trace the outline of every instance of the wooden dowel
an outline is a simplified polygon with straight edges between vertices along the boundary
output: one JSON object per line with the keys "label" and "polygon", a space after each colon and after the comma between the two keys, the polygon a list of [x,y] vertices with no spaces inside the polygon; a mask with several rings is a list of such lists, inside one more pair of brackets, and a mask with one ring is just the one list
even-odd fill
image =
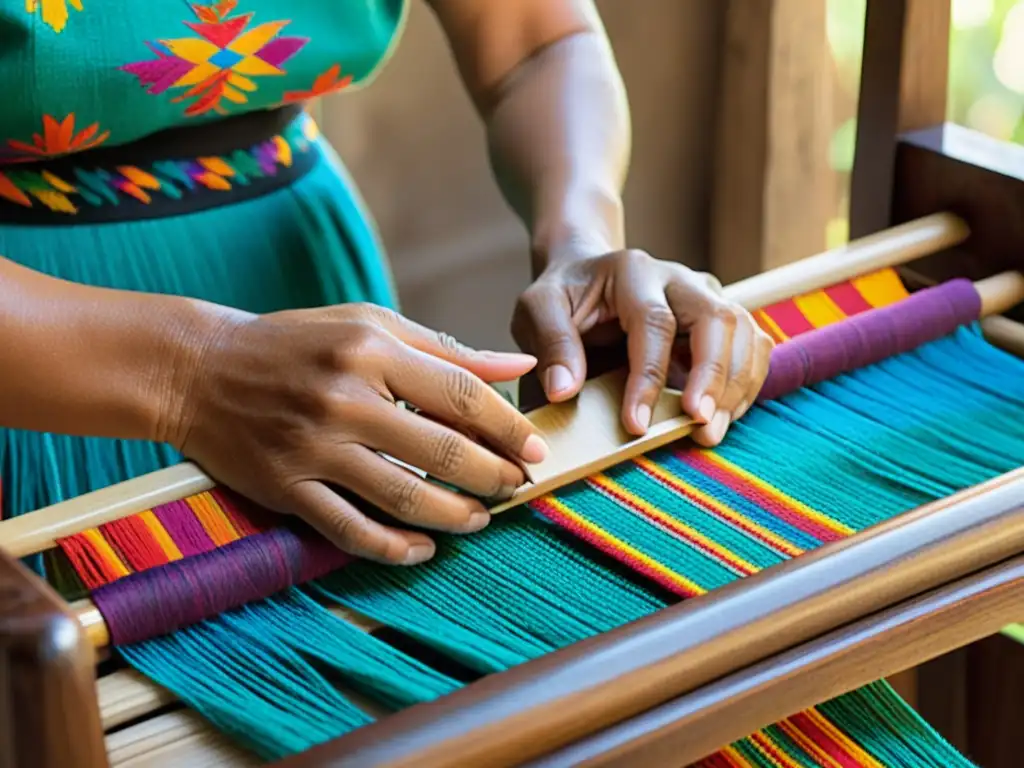
{"label": "wooden dowel", "polygon": [[[73,614],[84,629],[88,641],[96,648],[102,648],[110,645],[110,637],[108,628],[100,612],[93,601],[88,598],[73,602],[70,607]],[[332,605],[326,609],[338,618],[367,633],[371,633],[384,626],[377,621],[342,606]]]}
{"label": "wooden dowel", "polygon": [[985,318],[981,322],[981,328],[986,338],[991,344],[1019,357],[1024,358],[1024,325],[1015,321],[999,316]]}
{"label": "wooden dowel", "polygon": [[[943,213],[931,215],[875,234],[818,255],[768,271],[724,288],[726,295],[748,309],[754,309],[888,267],[899,265],[962,242],[968,235],[967,227],[957,216]],[[214,481],[195,465],[187,462],[0,522],[0,546],[15,557],[23,557],[55,547],[56,540],[215,487]],[[663,417],[642,440],[632,441],[622,436],[606,451],[594,449],[594,457],[605,463],[579,460],[575,467],[588,467],[588,473],[639,454],[688,435],[692,423],[679,415]],[[551,474],[522,488],[513,501],[495,506],[491,512],[501,512],[565,484],[565,478],[552,482]],[[577,406],[575,402],[545,406],[532,414],[533,418],[558,421]],[[589,393],[605,385],[596,379],[585,385]]]}

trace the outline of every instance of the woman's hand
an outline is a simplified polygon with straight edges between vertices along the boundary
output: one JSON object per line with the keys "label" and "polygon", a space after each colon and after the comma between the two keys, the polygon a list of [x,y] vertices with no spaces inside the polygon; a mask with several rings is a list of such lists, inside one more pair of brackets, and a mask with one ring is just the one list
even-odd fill
{"label": "woman's hand", "polygon": [[[526,418],[485,383],[515,379],[535,367],[533,357],[474,351],[377,306],[347,305],[330,308],[282,312],[258,317],[229,313],[178,375],[183,395],[168,440],[221,481],[271,510],[301,517],[343,550],[364,558],[395,564],[414,564],[431,558],[435,546],[425,533],[396,528],[370,518],[343,498],[335,488],[352,492],[399,521],[417,528],[458,533],[477,531],[487,525],[490,516],[482,502],[437,486],[381,456],[380,451],[481,498],[507,498],[525,479],[518,462],[534,463],[544,459],[547,449]],[[417,406],[424,415],[395,406],[398,400]],[[478,436],[490,447],[465,437],[466,432]]]}
{"label": "woman's hand", "polygon": [[601,343],[626,333],[629,371],[622,413],[624,426],[638,436],[647,430],[657,394],[666,386],[677,338],[688,335],[690,364],[682,399],[683,411],[704,424],[692,434],[698,442],[709,447],[721,442],[731,422],[741,417],[755,399],[767,375],[772,342],[744,309],[722,297],[714,279],[675,263],[658,260],[639,250],[622,250],[595,257],[565,258],[551,261],[535,283],[521,295],[512,321],[513,334],[522,349],[537,356],[539,377],[549,399],[558,402],[577,395],[586,377],[584,342]]}

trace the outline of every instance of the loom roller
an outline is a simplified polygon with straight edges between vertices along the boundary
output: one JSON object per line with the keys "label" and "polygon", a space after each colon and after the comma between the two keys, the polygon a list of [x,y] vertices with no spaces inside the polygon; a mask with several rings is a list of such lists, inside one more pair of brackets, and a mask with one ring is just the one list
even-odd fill
{"label": "loom roller", "polygon": [[[774,399],[801,388],[906,351],[952,332],[957,327],[980,319],[994,343],[1017,347],[1024,345],[1024,328],[997,316],[1024,300],[1024,275],[1010,271],[976,282],[956,280],[923,290],[892,306],[876,309],[785,342],[773,350],[770,374],[758,400]],[[511,500],[491,508],[496,514],[618,463],[684,437],[694,425],[680,410],[678,393],[668,389],[660,399],[651,430],[641,438],[626,437],[617,419],[624,378],[620,372],[593,379],[574,403],[543,407],[529,416],[552,444],[552,460],[533,469],[530,479]],[[729,298],[752,310],[888,267],[896,266],[964,241],[969,234],[963,222],[949,214],[937,214],[877,234],[841,248],[747,279],[724,289]],[[193,465],[183,464],[0,524],[0,541],[13,556],[25,556],[53,547],[58,539],[149,508],[213,488],[214,482]],[[351,559],[308,531],[280,528],[256,535],[273,537],[306,566],[300,575],[265,572],[266,580],[253,579],[246,589],[196,609],[196,605],[164,606],[165,622],[160,632],[169,632],[338,569]],[[124,596],[146,593],[132,588],[139,580],[153,577],[142,571],[93,592],[93,599],[80,601],[72,606],[95,648],[140,641],[146,636],[111,635],[103,616],[146,609]],[[200,579],[216,570],[217,560],[236,557],[238,547],[259,548],[259,538],[250,537],[218,550],[171,564]],[[334,611],[362,629],[372,631],[377,623],[340,608]],[[580,439],[581,430],[588,432],[588,439]]]}

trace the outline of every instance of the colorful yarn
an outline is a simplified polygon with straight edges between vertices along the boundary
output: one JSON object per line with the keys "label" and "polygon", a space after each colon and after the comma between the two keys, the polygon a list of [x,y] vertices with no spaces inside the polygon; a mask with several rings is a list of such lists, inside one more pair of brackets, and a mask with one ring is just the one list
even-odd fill
{"label": "colorful yarn", "polygon": [[753,314],[760,326],[778,343],[815,329],[819,329],[874,308],[882,308],[904,300],[909,295],[895,271],[887,268],[863,277],[859,277],[842,284],[806,294],[756,310]]}
{"label": "colorful yarn", "polygon": [[783,395],[911,350],[929,341],[953,333],[958,327],[980,319],[981,299],[970,280],[953,280],[941,285],[918,292],[896,304],[866,311],[854,316],[831,321],[817,333],[804,334],[783,343],[773,350],[768,378],[757,398],[761,401],[774,400]]}
{"label": "colorful yarn", "polygon": [[161,159],[141,165],[119,165],[107,167],[76,165],[60,171],[6,168],[0,171],[0,199],[25,208],[33,208],[38,204],[52,212],[74,216],[88,210],[121,205],[130,200],[145,206],[170,200],[199,202],[274,176],[294,166],[297,156],[308,154],[319,129],[310,117],[302,115],[278,134],[247,149],[239,149],[228,155]]}
{"label": "colorful yarn", "polygon": [[[555,525],[523,508],[507,513],[472,537],[440,536],[436,559],[415,568],[390,568],[359,561],[309,584],[305,590],[373,618],[480,674],[497,672],[659,610],[673,600],[705,592],[1024,464],[1024,396],[1024,363],[987,345],[973,326],[910,352],[753,408],[714,452],[678,444],[606,471],[534,503]],[[342,664],[351,642],[369,643],[342,675],[348,681],[365,671],[361,693],[394,706],[441,695],[456,685],[390,647],[347,626],[294,589],[176,632],[121,649],[128,660],[211,718],[216,725],[267,757],[288,754],[363,723],[316,675],[320,664]],[[726,748],[701,763],[706,766],[953,766],[970,765],[880,682],[788,718]],[[212,513],[195,499],[154,511],[144,524],[91,530],[62,543],[84,579],[129,587],[140,571],[156,582],[175,566],[260,539],[233,515]],[[219,548],[213,541],[232,532],[239,538]],[[951,422],[972,424],[963,434],[949,429]],[[176,515],[193,523],[166,524]]]}

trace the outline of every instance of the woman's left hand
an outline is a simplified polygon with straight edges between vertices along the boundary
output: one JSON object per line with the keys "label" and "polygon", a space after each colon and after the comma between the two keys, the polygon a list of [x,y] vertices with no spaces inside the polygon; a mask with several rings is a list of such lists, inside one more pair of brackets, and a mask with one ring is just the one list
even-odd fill
{"label": "woman's left hand", "polygon": [[687,335],[691,362],[682,397],[682,410],[704,424],[692,434],[698,442],[709,447],[720,443],[731,423],[742,416],[755,399],[767,375],[772,342],[747,311],[723,297],[714,278],[675,263],[655,259],[641,250],[622,250],[595,257],[568,258],[550,262],[539,278],[519,297],[511,328],[520,347],[538,358],[537,371],[548,399],[556,403],[577,395],[587,376],[584,343],[605,343],[615,335],[626,334],[629,370],[622,411],[623,424],[630,433],[642,435],[649,426],[652,408],[661,389],[665,388],[677,341]]}

